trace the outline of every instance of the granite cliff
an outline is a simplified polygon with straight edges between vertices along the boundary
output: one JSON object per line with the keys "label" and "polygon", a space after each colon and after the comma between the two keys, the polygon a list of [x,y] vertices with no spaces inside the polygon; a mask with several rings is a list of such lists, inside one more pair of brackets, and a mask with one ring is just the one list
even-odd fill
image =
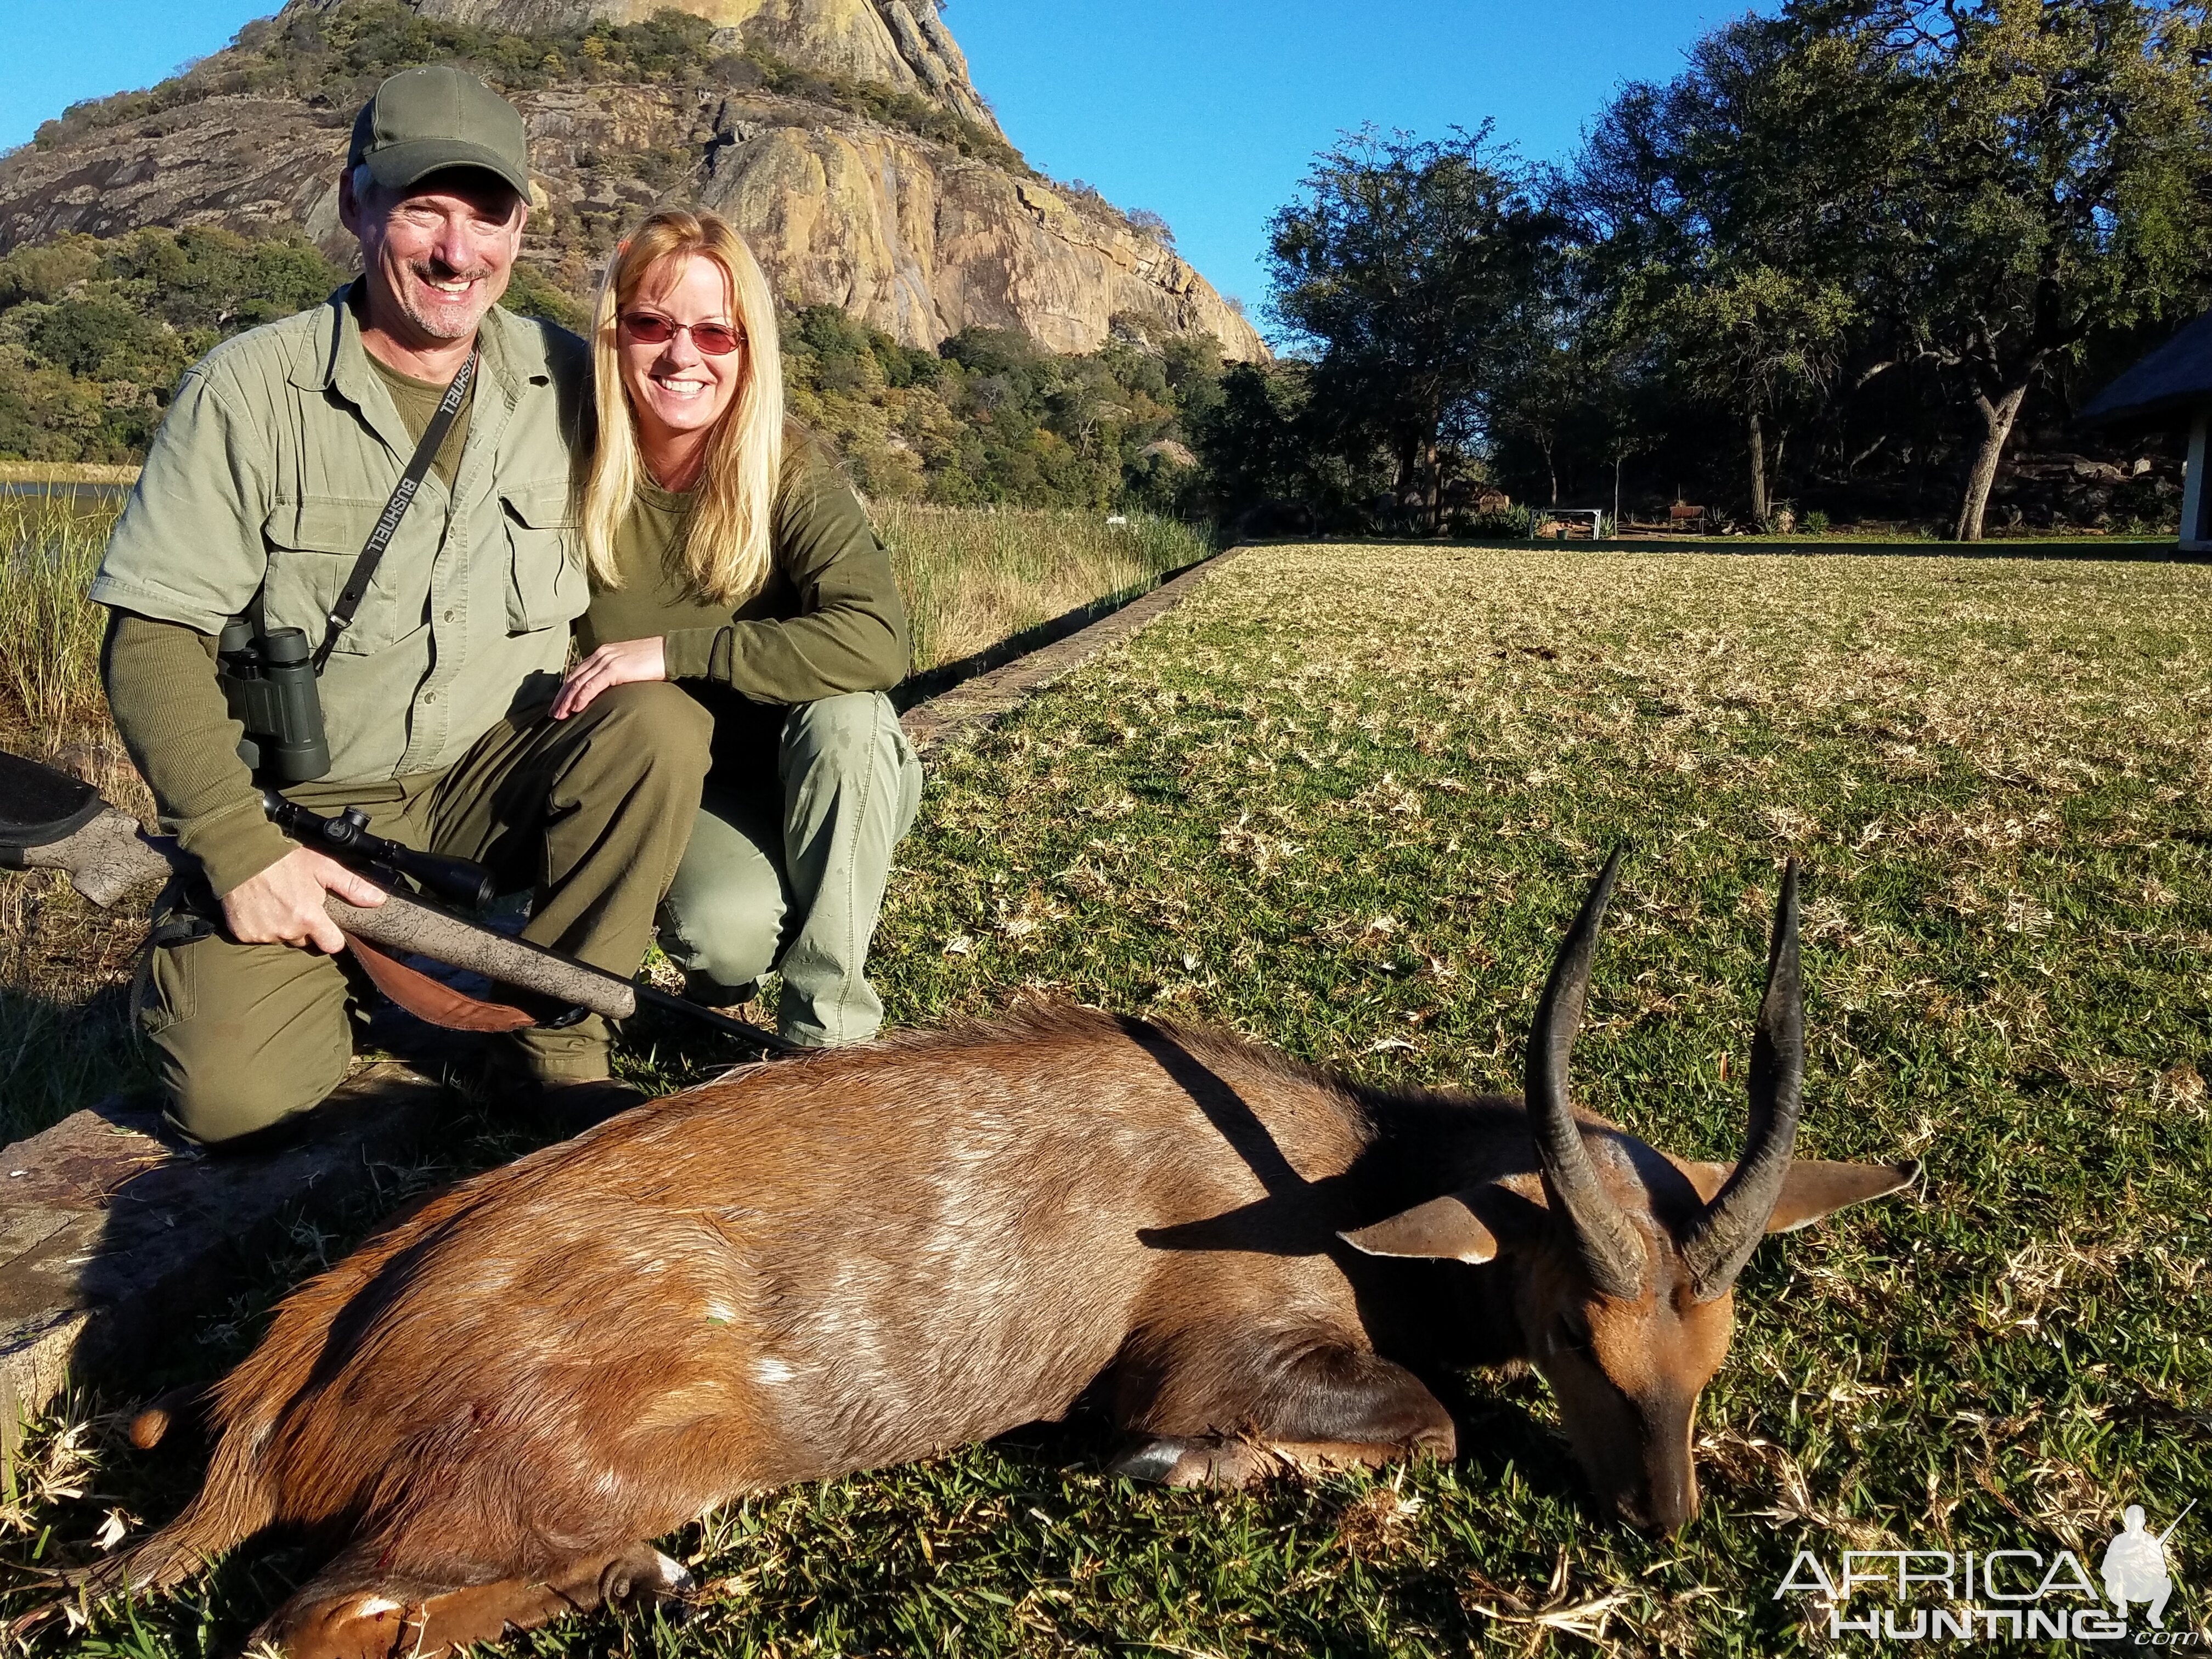
{"label": "granite cliff", "polygon": [[1256,332],[1170,246],[1091,192],[1043,179],[1007,143],[932,0],[296,0],[174,81],[74,110],[0,163],[0,251],[73,231],[109,236],[145,226],[212,224],[253,234],[301,230],[337,259],[352,252],[336,216],[336,183],[354,108],[380,75],[410,62],[459,58],[500,84],[526,115],[532,145],[535,207],[526,254],[569,295],[584,295],[620,230],[656,204],[704,204],[728,216],[749,239],[779,294],[798,305],[832,304],[908,345],[933,346],[967,326],[1019,328],[1052,352],[1091,351],[1122,318],[1146,333],[1207,333],[1231,359],[1266,356]]}

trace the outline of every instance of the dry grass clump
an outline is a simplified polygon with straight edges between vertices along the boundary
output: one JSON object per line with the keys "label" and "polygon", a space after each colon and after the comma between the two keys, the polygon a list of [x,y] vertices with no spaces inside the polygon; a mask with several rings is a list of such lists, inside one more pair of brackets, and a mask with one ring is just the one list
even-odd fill
{"label": "dry grass clump", "polygon": [[[143,1076],[143,1060],[129,1035],[126,992],[144,919],[143,904],[104,912],[77,896],[60,876],[0,874],[0,1144],[18,1138]],[[98,652],[106,614],[84,599],[113,510],[87,509],[68,497],[0,496],[0,744],[87,778],[117,805],[150,819],[154,803],[109,723],[98,679]]]}
{"label": "dry grass clump", "polygon": [[67,498],[0,495],[0,715],[11,744],[27,738],[47,753],[82,739],[106,722],[98,678],[98,653],[106,614],[84,599],[112,513],[81,511]]}
{"label": "dry grass clump", "polygon": [[1163,576],[1206,556],[1213,548],[1200,532],[1176,521],[1138,514],[1116,525],[1096,513],[1057,510],[951,508],[895,501],[875,503],[873,514],[891,558],[910,618],[913,667],[921,672],[965,659],[1066,613],[1109,608],[1155,586]]}

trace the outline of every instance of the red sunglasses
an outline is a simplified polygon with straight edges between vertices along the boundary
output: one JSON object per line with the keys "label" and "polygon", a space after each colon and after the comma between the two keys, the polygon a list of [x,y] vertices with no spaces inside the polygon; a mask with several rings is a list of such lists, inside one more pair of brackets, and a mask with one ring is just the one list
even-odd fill
{"label": "red sunglasses", "polygon": [[659,313],[641,311],[623,313],[619,321],[633,339],[642,344],[657,345],[667,343],[680,332],[689,334],[696,349],[704,356],[722,356],[735,351],[744,341],[744,334],[728,325],[712,321],[684,325]]}

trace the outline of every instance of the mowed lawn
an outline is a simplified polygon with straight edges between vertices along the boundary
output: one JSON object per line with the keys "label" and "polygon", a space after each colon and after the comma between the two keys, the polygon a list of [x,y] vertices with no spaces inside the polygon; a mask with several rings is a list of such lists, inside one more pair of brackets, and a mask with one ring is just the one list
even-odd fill
{"label": "mowed lawn", "polygon": [[[1700,1419],[1703,1513],[1672,1541],[1637,1535],[1589,1513],[1546,1388],[1530,1376],[1468,1379],[1461,1461],[1224,1495],[1136,1487],[1102,1476],[1108,1435],[1080,1419],[918,1466],[733,1504],[673,1544],[719,1591],[687,1626],[599,1618],[511,1642],[511,1653],[1247,1655],[1827,1651],[1826,1614],[1777,1589],[1802,1548],[1835,1568],[1844,1549],[2075,1549],[2093,1571],[2129,1502],[2160,1528],[2212,1485],[2208,993],[2212,570],[2162,563],[1566,553],[1361,546],[1257,548],[1229,561],[1182,606],[972,746],[937,758],[921,825],[904,848],[877,959],[886,1001],[904,1025],[989,1013],[1024,993],[1230,1028],[1373,1081],[1516,1090],[1522,1038],[1557,937],[1609,848],[1630,844],[1575,1064],[1578,1098],[1678,1154],[1731,1158],[1746,1127],[1742,1077],[1782,861],[1802,861],[1809,1066],[1802,1154],[1927,1161],[1925,1185],[1762,1245],[1738,1285],[1739,1332]],[[32,1650],[192,1655],[234,1644],[302,1563],[263,1551],[183,1600],[33,1637]],[[167,1518],[198,1466],[106,1452],[26,1517],[78,1549],[118,1502],[137,1525]],[[2212,1584],[2212,1501],[2173,1533],[2168,1629],[2202,1626]],[[234,1357],[252,1316],[203,1350]]]}

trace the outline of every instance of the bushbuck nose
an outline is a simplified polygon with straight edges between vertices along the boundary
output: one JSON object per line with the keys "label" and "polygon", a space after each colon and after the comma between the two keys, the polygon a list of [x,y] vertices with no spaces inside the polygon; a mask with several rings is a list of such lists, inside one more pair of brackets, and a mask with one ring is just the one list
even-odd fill
{"label": "bushbuck nose", "polygon": [[1680,1468],[1653,1473],[1646,1485],[1622,1494],[1616,1500],[1616,1509],[1621,1519],[1639,1528],[1672,1538],[1694,1516],[1699,1501],[1693,1473],[1686,1465]]}

